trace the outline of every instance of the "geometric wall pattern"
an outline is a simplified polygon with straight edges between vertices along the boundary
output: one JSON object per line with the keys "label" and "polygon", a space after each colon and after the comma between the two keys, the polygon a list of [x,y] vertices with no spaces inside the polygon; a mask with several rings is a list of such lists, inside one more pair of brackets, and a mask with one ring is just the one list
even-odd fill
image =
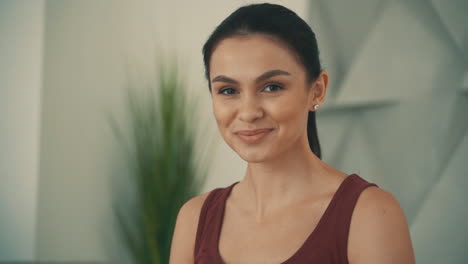
{"label": "geometric wall pattern", "polygon": [[401,204],[407,216],[418,263],[468,263],[468,119],[468,1],[460,0],[405,1],[361,0],[355,1],[315,0],[310,2],[308,18],[311,26],[317,35],[323,66],[330,74],[331,80],[324,108],[318,112],[318,128],[325,161],[347,172],[358,172],[361,176],[394,194]]}

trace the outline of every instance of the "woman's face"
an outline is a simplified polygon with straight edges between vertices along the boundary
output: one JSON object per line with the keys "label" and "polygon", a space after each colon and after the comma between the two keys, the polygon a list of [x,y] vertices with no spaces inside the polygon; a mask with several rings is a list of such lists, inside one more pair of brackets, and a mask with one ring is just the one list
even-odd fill
{"label": "woman's face", "polygon": [[312,107],[314,103],[310,90],[311,84],[306,83],[306,73],[302,65],[296,59],[294,53],[282,43],[269,36],[261,34],[252,34],[245,36],[237,36],[227,38],[218,43],[213,52],[210,63],[210,79],[212,90],[213,111],[221,134],[229,146],[248,162],[262,162],[276,157],[284,152],[305,145],[309,149],[306,132],[308,112]]}

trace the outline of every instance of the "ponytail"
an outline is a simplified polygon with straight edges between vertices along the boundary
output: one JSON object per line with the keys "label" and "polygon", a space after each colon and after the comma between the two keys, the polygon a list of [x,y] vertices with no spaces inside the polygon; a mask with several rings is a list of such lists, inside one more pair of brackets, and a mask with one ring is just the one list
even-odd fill
{"label": "ponytail", "polygon": [[318,137],[318,133],[316,123],[316,118],[315,111],[309,111],[308,115],[307,126],[307,134],[309,145],[313,153],[320,159],[321,159],[321,152],[320,145]]}

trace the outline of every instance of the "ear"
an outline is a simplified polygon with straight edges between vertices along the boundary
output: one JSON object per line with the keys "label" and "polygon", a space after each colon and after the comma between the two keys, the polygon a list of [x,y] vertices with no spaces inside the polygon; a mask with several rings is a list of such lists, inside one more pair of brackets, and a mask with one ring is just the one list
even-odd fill
{"label": "ear", "polygon": [[325,100],[329,79],[328,73],[325,71],[321,71],[319,75],[314,82],[311,83],[311,84],[308,101],[309,109],[311,111],[318,111],[314,109],[314,105],[318,104],[319,106],[318,110],[319,109],[322,107]]}

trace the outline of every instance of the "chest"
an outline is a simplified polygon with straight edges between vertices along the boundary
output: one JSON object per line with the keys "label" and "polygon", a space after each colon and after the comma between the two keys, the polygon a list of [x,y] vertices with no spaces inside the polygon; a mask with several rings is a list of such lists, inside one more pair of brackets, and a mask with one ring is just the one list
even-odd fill
{"label": "chest", "polygon": [[242,215],[234,210],[227,207],[225,213],[219,239],[219,253],[225,263],[229,264],[240,263],[281,263],[287,260],[296,254],[304,246],[306,241],[313,238],[316,229],[327,207],[328,201],[320,201],[315,203],[304,206],[299,206],[277,214],[259,222],[252,217],[247,215]]}

